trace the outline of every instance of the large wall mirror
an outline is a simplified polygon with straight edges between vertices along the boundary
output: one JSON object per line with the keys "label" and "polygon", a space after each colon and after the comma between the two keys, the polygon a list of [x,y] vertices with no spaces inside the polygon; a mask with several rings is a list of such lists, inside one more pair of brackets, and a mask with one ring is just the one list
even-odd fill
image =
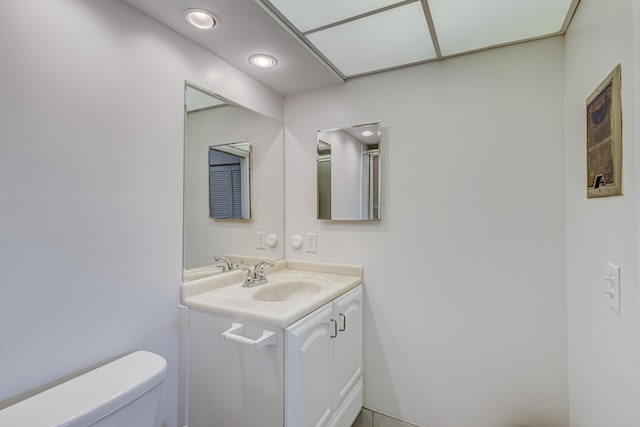
{"label": "large wall mirror", "polygon": [[319,131],[317,139],[317,193],[318,219],[329,220],[346,220],[375,221],[380,220],[380,156],[381,132],[379,123],[374,123],[329,130]]}
{"label": "large wall mirror", "polygon": [[[183,280],[190,280],[221,272],[224,264],[214,261],[214,257],[225,256],[237,261],[251,262],[255,259],[278,259],[284,256],[282,241],[284,229],[283,167],[284,135],[282,123],[242,107],[187,82],[185,89],[184,173]],[[258,244],[258,232],[277,237],[275,245],[273,239],[260,239],[264,244]]]}

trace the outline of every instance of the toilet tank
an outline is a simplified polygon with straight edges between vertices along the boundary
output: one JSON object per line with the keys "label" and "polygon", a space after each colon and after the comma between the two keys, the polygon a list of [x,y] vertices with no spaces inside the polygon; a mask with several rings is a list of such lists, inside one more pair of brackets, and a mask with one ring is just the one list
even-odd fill
{"label": "toilet tank", "polygon": [[156,427],[162,383],[166,373],[166,360],[160,356],[146,351],[137,351],[115,360],[47,390],[19,402],[0,411],[0,426],[47,427]]}

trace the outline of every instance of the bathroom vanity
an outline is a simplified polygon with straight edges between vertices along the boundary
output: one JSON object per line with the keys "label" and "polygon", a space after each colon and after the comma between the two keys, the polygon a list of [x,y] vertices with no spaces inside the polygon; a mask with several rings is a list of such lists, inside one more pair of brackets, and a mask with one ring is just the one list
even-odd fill
{"label": "bathroom vanity", "polygon": [[182,304],[189,308],[189,394],[189,427],[233,426],[297,427],[314,426],[350,427],[362,406],[362,267],[281,260],[266,272],[269,283],[251,288],[242,287],[246,272],[236,271],[184,283],[182,287]]}

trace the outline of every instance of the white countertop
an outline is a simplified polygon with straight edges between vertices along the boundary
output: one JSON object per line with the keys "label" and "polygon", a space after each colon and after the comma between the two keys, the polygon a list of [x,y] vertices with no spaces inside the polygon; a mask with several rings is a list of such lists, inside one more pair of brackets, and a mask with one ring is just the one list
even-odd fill
{"label": "white countertop", "polygon": [[[282,260],[277,262],[275,267],[265,269],[269,283],[250,288],[243,287],[246,271],[237,270],[183,283],[181,287],[181,303],[192,309],[224,315],[248,321],[254,321],[280,327],[285,327],[362,283],[362,266],[317,263],[288,260]],[[320,285],[320,290],[316,293],[300,299],[274,302],[262,301],[253,298],[254,294],[273,285],[292,280],[309,280]]]}

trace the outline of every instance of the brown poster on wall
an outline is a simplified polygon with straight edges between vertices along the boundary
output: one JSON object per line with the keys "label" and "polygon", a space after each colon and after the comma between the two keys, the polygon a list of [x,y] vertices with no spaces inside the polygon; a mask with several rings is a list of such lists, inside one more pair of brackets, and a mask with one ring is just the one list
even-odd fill
{"label": "brown poster on wall", "polygon": [[587,134],[587,198],[602,197],[622,194],[621,170],[622,166],[622,125],[620,91],[621,83],[621,69],[620,63],[588,98],[586,104]]}

